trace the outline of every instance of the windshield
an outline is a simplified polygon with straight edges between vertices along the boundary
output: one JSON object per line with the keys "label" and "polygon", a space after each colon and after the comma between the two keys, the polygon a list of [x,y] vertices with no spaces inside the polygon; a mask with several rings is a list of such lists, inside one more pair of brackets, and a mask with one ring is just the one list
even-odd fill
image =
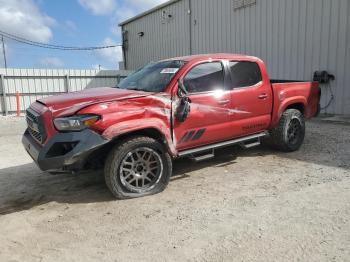
{"label": "windshield", "polygon": [[184,65],[184,61],[174,60],[167,61],[163,61],[155,63],[151,63],[142,68],[129,76],[120,82],[117,87],[121,89],[138,90],[148,92],[163,92],[176,74]]}

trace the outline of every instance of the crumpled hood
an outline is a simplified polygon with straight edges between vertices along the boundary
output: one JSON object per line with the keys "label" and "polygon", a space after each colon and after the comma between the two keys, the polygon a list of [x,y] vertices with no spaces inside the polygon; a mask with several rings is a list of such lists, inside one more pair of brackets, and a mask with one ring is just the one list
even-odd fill
{"label": "crumpled hood", "polygon": [[45,105],[51,110],[54,115],[68,115],[73,114],[81,109],[94,104],[103,102],[116,101],[128,99],[149,96],[155,93],[150,93],[139,91],[119,89],[117,88],[104,87],[102,88],[96,88],[86,89],[82,91],[70,93],[44,98],[37,100],[40,103]]}

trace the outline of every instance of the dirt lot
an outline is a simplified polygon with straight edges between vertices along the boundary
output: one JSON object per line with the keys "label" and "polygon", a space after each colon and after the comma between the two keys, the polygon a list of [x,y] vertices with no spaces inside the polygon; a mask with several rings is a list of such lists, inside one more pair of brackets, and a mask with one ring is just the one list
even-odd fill
{"label": "dirt lot", "polygon": [[115,201],[108,191],[100,174],[92,173],[73,175],[62,174],[53,176],[42,172],[35,166],[22,148],[20,140],[24,125],[23,121],[0,118],[0,261],[308,261],[350,261],[350,125],[315,122],[307,123],[307,137],[304,145],[299,152],[288,154],[278,153],[261,147],[246,151],[234,147],[220,151],[215,159],[202,163],[194,163],[188,160],[178,160],[174,166],[174,176],[167,190],[161,194],[150,197],[125,201]]}

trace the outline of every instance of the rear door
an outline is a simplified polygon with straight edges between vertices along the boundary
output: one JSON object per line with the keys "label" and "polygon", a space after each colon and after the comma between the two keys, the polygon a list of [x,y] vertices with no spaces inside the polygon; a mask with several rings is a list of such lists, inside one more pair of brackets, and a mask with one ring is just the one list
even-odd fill
{"label": "rear door", "polygon": [[232,124],[232,133],[233,137],[238,137],[259,132],[267,129],[271,121],[272,103],[273,99],[271,86],[267,75],[263,77],[261,68],[258,63],[250,61],[229,61],[228,68],[230,73],[231,107],[232,112],[231,116]]}
{"label": "rear door", "polygon": [[177,150],[181,150],[213,143],[224,140],[230,137],[231,121],[229,113],[231,101],[230,91],[226,87],[229,77],[225,71],[223,61],[212,61],[198,64],[193,66],[183,78],[183,82],[188,94],[188,96],[191,101],[191,111],[185,122],[181,123],[175,119],[174,128],[175,136],[177,143]]}

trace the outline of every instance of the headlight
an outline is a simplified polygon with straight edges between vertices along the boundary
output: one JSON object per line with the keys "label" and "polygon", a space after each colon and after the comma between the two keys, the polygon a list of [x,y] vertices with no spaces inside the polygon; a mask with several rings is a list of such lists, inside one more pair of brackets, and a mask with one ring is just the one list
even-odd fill
{"label": "headlight", "polygon": [[61,118],[57,118],[54,120],[54,124],[58,131],[80,131],[88,127],[93,125],[95,123],[100,119],[100,116],[94,115],[80,115],[76,116]]}

